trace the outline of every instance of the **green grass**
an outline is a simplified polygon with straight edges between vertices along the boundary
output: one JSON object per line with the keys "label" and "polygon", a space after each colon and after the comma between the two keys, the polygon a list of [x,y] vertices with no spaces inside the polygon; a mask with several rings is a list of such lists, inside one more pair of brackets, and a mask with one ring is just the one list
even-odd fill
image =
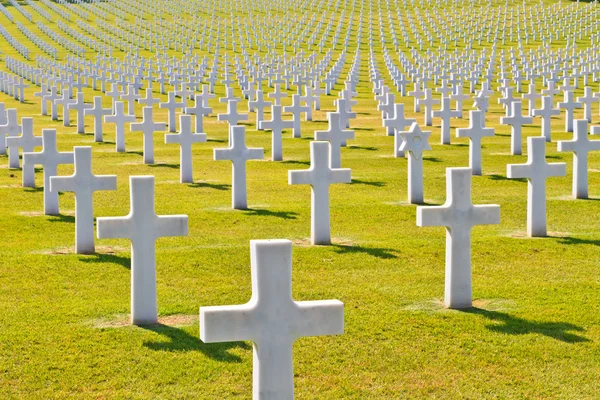
{"label": "green grass", "polygon": [[[590,154],[590,200],[571,200],[572,154],[557,153],[555,143],[547,145],[550,162],[567,162],[568,177],[548,180],[548,239],[523,238],[526,225],[526,182],[506,179],[506,164],[525,162],[526,156],[510,156],[510,128],[497,123],[504,112],[493,97],[487,122],[496,129],[496,137],[483,139],[483,176],[473,178],[473,203],[501,205],[501,224],[473,229],[473,284],[475,309],[454,312],[443,308],[445,229],[416,227],[416,208],[407,204],[407,160],[391,158],[393,139],[385,136],[368,81],[367,47],[363,47],[357,119],[351,124],[357,136],[342,153],[342,166],[352,169],[353,183],[331,186],[332,246],[310,246],[310,188],[287,185],[287,170],[307,168],[313,131],[326,128],[326,112],[333,110],[333,97],[322,97],[322,111],[314,113],[314,122],[302,122],[303,139],[292,139],[289,130],[284,139],[284,162],[248,162],[248,211],[231,211],[231,168],[229,162],[212,161],[212,148],[226,146],[226,124],[216,121],[216,113],[226,111],[222,103],[213,102],[214,113],[203,122],[210,142],[194,146],[194,185],[178,184],[179,147],[164,144],[163,133],[155,134],[155,166],[142,165],[140,133],[126,133],[128,154],[115,153],[113,125],[105,125],[105,144],[93,143],[92,119],[87,119],[85,136],[40,115],[34,87],[27,90],[29,103],[22,105],[0,94],[7,108],[18,107],[20,117],[34,116],[36,135],[44,128],[58,128],[60,150],[67,151],[77,144],[94,146],[94,173],[118,175],[118,191],[95,194],[95,215],[117,216],[129,213],[129,175],[156,176],[156,209],[159,214],[189,214],[189,237],[160,239],[157,243],[157,270],[160,325],[146,328],[127,325],[130,296],[129,243],[124,240],[97,240],[98,254],[90,256],[70,254],[74,245],[74,200],[71,192],[60,196],[61,217],[42,216],[42,191],[20,188],[21,171],[8,169],[6,156],[0,157],[0,336],[0,398],[181,399],[251,398],[252,352],[250,343],[203,344],[199,339],[198,307],[245,303],[250,297],[249,239],[287,238],[293,241],[293,297],[297,300],[340,299],[345,305],[345,335],[300,339],[294,347],[296,396],[300,399],[483,398],[544,398],[593,399],[599,391],[600,355],[600,153]],[[445,202],[445,168],[468,165],[468,140],[452,138],[452,146],[439,145],[439,118],[433,121],[431,142],[433,150],[425,155],[425,201],[437,205]],[[265,159],[270,157],[270,133],[255,130],[252,113],[247,136],[248,146],[265,147]],[[553,121],[554,140],[568,140],[562,117]],[[540,134],[540,120],[524,130],[524,151],[527,136]],[[402,98],[409,117],[413,117],[411,98]],[[3,42],[0,51],[15,57],[14,50]],[[466,119],[452,121],[453,128],[468,126]],[[70,175],[73,166],[62,166],[58,173]],[[385,70],[379,47],[376,52],[380,69]],[[166,121],[165,110],[157,110],[158,121]],[[26,23],[22,16],[9,7],[16,20]],[[18,32],[13,25],[6,27],[16,36]],[[86,89],[86,101],[95,93]],[[596,105],[594,123],[600,123]]]}

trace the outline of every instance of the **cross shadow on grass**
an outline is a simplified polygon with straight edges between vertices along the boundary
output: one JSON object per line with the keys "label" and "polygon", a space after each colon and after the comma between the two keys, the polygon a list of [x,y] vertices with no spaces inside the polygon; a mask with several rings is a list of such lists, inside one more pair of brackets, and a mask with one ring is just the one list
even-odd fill
{"label": "cross shadow on grass", "polygon": [[39,192],[43,192],[44,189],[43,186],[38,186],[34,187],[26,187],[22,189],[26,192],[32,193]]}
{"label": "cross shadow on grass", "polygon": [[584,328],[570,323],[562,322],[542,322],[532,321],[517,317],[512,316],[506,313],[495,311],[490,311],[479,308],[462,309],[462,312],[479,315],[496,323],[486,326],[489,330],[500,333],[513,335],[536,334],[546,336],[567,343],[572,343],[589,342],[589,339],[571,332],[585,332]]}
{"label": "cross shadow on grass", "polygon": [[523,182],[527,182],[527,179],[525,178],[509,178],[503,175],[497,174],[489,174],[491,175],[487,175],[491,180],[498,181],[512,181]]}
{"label": "cross shadow on grass", "polygon": [[283,164],[303,165],[309,166],[310,165],[310,161],[289,160],[288,160],[280,162]]}
{"label": "cross shadow on grass", "polygon": [[127,154],[133,154],[141,156],[143,156],[143,151],[137,151],[133,150],[135,151],[126,151]]}
{"label": "cross shadow on grass", "polygon": [[431,162],[438,163],[443,162],[443,160],[439,158],[435,157],[423,157],[423,160]]}
{"label": "cross shadow on grass", "polygon": [[367,247],[354,245],[333,245],[334,251],[339,254],[353,254],[360,253],[369,255],[377,258],[384,259],[394,259],[399,257],[395,254],[397,251],[393,249],[387,248]]}
{"label": "cross shadow on grass", "polygon": [[356,150],[375,151],[379,150],[377,149],[379,148],[368,146],[362,146],[353,145],[346,147],[347,149]]}
{"label": "cross shadow on grass", "polygon": [[235,342],[215,343],[207,344],[202,342],[199,338],[192,335],[179,328],[169,326],[162,324],[153,324],[139,327],[157,333],[169,339],[168,341],[154,342],[147,341],[143,343],[146,348],[157,351],[181,352],[192,351],[200,351],[208,357],[214,360],[224,362],[236,362],[238,363],[242,361],[239,356],[229,353],[228,350],[236,348],[240,348],[244,350],[248,350],[252,348],[246,342]]}
{"label": "cross shadow on grass", "polygon": [[224,139],[207,139],[207,142],[224,143],[228,141]]}
{"label": "cross shadow on grass", "polygon": [[177,164],[167,163],[157,163],[155,164],[145,164],[148,166],[154,168],[159,167],[175,169],[179,169],[181,165]]}
{"label": "cross shadow on grass", "polygon": [[382,187],[386,185],[385,182],[377,181],[368,181],[357,179],[352,179],[351,182],[353,184],[358,184],[372,186],[378,187]]}
{"label": "cross shadow on grass", "polygon": [[280,211],[273,211],[265,209],[248,209],[243,211],[245,215],[254,216],[259,216],[276,217],[288,220],[292,219],[296,219],[298,213],[294,212]]}
{"label": "cross shadow on grass", "polygon": [[130,257],[126,257],[113,254],[106,254],[97,253],[87,256],[79,258],[79,261],[86,263],[112,263],[120,265],[127,269],[131,269],[131,261]]}
{"label": "cross shadow on grass", "polygon": [[195,188],[208,188],[223,191],[229,190],[232,186],[229,184],[223,184],[204,182],[196,182],[194,183],[188,184],[188,187]]}
{"label": "cross shadow on grass", "polygon": [[59,214],[60,215],[56,215],[48,216],[48,221],[51,222],[55,222],[74,223],[75,221],[75,216],[71,215],[67,215]]}
{"label": "cross shadow on grass", "polygon": [[572,237],[559,237],[561,238],[557,238],[560,244],[573,245],[591,245],[600,246],[600,240],[588,239],[584,239]]}

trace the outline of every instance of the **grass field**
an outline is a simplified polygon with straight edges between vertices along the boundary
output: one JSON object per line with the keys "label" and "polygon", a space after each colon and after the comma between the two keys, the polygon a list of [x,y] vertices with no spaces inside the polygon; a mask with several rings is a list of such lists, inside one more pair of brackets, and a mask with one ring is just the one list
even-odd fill
{"label": "grass field", "polygon": [[[248,211],[231,210],[231,163],[212,161],[212,148],[227,147],[227,124],[217,121],[216,114],[225,111],[223,103],[212,102],[214,114],[203,120],[209,143],[194,145],[194,184],[179,184],[179,146],[165,145],[162,132],[155,135],[155,165],[142,165],[142,133],[126,133],[127,154],[115,153],[114,125],[105,125],[105,143],[93,143],[92,119],[86,119],[86,135],[40,115],[39,100],[32,95],[38,88],[27,88],[26,105],[0,94],[7,108],[18,108],[20,117],[34,116],[36,135],[44,128],[57,128],[61,152],[78,145],[94,146],[94,173],[118,175],[118,191],[95,194],[95,216],[120,216],[129,213],[129,175],[155,175],[157,214],[188,214],[189,237],[159,239],[157,243],[157,270],[160,325],[143,327],[128,325],[130,297],[129,244],[126,240],[97,240],[97,255],[74,255],[74,198],[70,192],[60,195],[61,216],[43,216],[42,189],[22,189],[20,171],[8,169],[6,155],[0,159],[0,398],[47,399],[220,399],[251,398],[252,354],[251,343],[204,344],[199,340],[198,307],[245,303],[251,297],[249,243],[251,239],[283,238],[293,240],[293,295],[296,300],[340,299],[345,305],[345,335],[302,339],[294,346],[296,395],[298,399],[493,398],[594,399],[600,390],[600,153],[590,153],[590,200],[571,200],[572,153],[557,153],[556,143],[547,144],[549,162],[567,162],[567,177],[548,180],[548,238],[526,238],[527,182],[506,179],[506,164],[526,162],[526,156],[510,156],[510,127],[498,125],[504,111],[493,96],[486,124],[496,129],[496,137],[483,139],[483,177],[473,177],[473,203],[501,205],[501,224],[473,229],[473,276],[474,308],[462,312],[443,308],[445,229],[416,227],[416,207],[407,204],[407,160],[393,158],[393,140],[385,135],[369,83],[368,48],[363,49],[356,118],[352,123],[356,136],[342,152],[342,167],[352,168],[352,183],[331,186],[332,246],[310,246],[310,188],[287,185],[287,170],[309,168],[309,144],[315,130],[326,129],[326,112],[332,110],[339,83],[333,96],[322,96],[322,110],[314,112],[314,122],[302,122],[302,139],[292,139],[289,130],[284,134],[284,162],[270,162],[270,132],[256,131],[253,113],[247,126],[247,145],[265,148],[265,161],[248,162]],[[428,204],[445,203],[445,168],[468,166],[468,140],[453,137],[451,146],[439,145],[439,121],[436,117],[431,132],[432,151],[425,154],[425,197]],[[553,120],[553,140],[569,140],[573,136],[564,132],[564,114]],[[524,153],[527,136],[540,134],[540,119],[524,129]],[[423,116],[412,113],[412,98],[402,97],[408,115],[423,123]],[[2,2],[13,15],[33,31],[42,34],[7,3]],[[0,21],[15,37],[23,38],[2,14]],[[2,40],[0,51],[18,58],[13,48]],[[467,111],[463,120],[453,120],[453,128],[468,126]],[[386,72],[380,47],[376,47],[379,69]],[[158,121],[166,121],[166,110],[154,110]],[[100,93],[85,89],[87,102]],[[72,166],[61,166],[59,174],[71,174]],[[347,73],[353,56],[350,52],[342,77]],[[217,96],[224,96],[224,86],[218,85]],[[596,104],[593,123],[600,123]],[[32,51],[36,46],[22,38]],[[42,185],[41,170],[35,179]]]}

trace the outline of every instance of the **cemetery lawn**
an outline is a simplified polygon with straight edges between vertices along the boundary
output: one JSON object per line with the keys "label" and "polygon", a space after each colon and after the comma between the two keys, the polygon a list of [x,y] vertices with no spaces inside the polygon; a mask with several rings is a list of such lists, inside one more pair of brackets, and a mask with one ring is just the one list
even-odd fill
{"label": "cemetery lawn", "polygon": [[[309,144],[315,130],[327,129],[326,111],[333,111],[333,97],[323,96],[313,122],[302,122],[302,139],[292,139],[290,130],[284,131],[284,162],[270,162],[270,132],[256,131],[253,113],[247,126],[248,147],[265,147],[265,161],[248,161],[248,211],[231,210],[231,163],[212,161],[212,148],[227,146],[227,124],[216,121],[216,114],[225,111],[223,103],[212,102],[213,114],[203,121],[209,142],[194,146],[194,184],[179,184],[179,147],[164,144],[163,133],[155,133],[155,165],[142,165],[142,133],[126,133],[127,154],[115,153],[114,125],[105,124],[105,143],[93,143],[92,120],[87,118],[84,136],[41,115],[34,88],[27,89],[25,106],[0,93],[0,102],[19,109],[19,117],[34,116],[34,133],[40,136],[41,128],[57,128],[59,150],[70,152],[75,145],[93,146],[93,172],[118,175],[118,191],[95,193],[95,216],[123,216],[129,212],[129,175],[155,175],[156,211],[161,215],[188,214],[190,236],[157,240],[159,326],[137,327],[128,324],[130,293],[130,252],[127,240],[97,240],[97,255],[74,255],[74,199],[71,192],[60,195],[60,217],[42,215],[42,172],[37,170],[37,189],[21,189],[21,171],[7,168],[7,156],[0,158],[0,399],[34,399],[250,399],[252,391],[252,350],[250,342],[205,344],[199,340],[198,307],[246,303],[251,296],[249,240],[279,238],[293,240],[293,296],[295,300],[338,299],[345,304],[345,335],[300,339],[294,346],[295,389],[298,399],[486,398],[593,399],[600,390],[600,153],[590,153],[589,200],[571,200],[572,153],[557,153],[555,142],[547,146],[549,162],[567,162],[567,178],[550,178],[547,191],[548,238],[526,238],[527,182],[506,179],[506,164],[526,162],[526,157],[510,156],[510,128],[497,123],[504,112],[493,96],[487,125],[496,128],[496,137],[483,139],[483,176],[473,178],[473,204],[500,204],[501,225],[474,227],[472,249],[474,308],[460,312],[443,308],[445,248],[445,229],[416,227],[416,207],[407,204],[407,161],[392,157],[393,139],[385,136],[371,91],[365,44],[356,120],[351,123],[357,137],[342,152],[342,166],[352,169],[352,184],[333,184],[330,191],[333,246],[310,246],[310,187],[287,185],[288,170],[309,168]],[[428,206],[445,203],[445,168],[468,166],[468,139],[456,139],[454,128],[468,126],[468,118],[452,121],[452,146],[439,145],[439,119],[434,117],[434,127],[424,127],[422,114],[413,114],[412,99],[402,98],[408,117],[416,117],[423,130],[431,130],[432,150],[424,155],[425,196]],[[562,118],[553,120],[553,139],[570,140]],[[540,119],[524,129],[523,147],[526,154],[526,136],[540,134]],[[0,42],[0,51],[13,56],[14,48]],[[166,110],[155,110],[156,121],[166,121]],[[59,175],[72,174],[72,166],[60,166]],[[14,26],[7,27],[15,37],[21,34]],[[86,89],[86,101],[91,101],[94,91]],[[380,67],[384,68],[382,54],[376,49]],[[593,124],[600,123],[596,104]],[[216,97],[225,95],[220,84]]]}

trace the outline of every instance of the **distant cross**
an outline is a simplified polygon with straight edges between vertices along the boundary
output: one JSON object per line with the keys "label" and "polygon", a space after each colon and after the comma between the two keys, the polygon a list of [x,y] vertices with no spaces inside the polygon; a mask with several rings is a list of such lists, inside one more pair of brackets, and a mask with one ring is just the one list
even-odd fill
{"label": "distant cross", "polygon": [[511,103],[511,113],[509,117],[500,117],[500,123],[502,124],[511,126],[511,155],[522,155],[522,126],[524,125],[533,123],[533,118],[522,115],[522,103],[519,101],[515,101]]}
{"label": "distant cross", "polygon": [[462,85],[456,85],[455,88],[454,93],[450,95],[450,99],[454,101],[455,101],[455,105],[456,109],[460,115],[458,118],[462,118],[463,116],[463,102],[469,100],[470,96],[463,93]]}
{"label": "distant cross", "polygon": [[238,112],[237,105],[238,107],[238,102],[234,100],[230,100],[227,104],[227,113],[222,113],[217,115],[218,121],[227,121],[229,125],[229,130],[231,133],[231,127],[238,125],[240,121],[248,121],[248,114],[243,114]]}
{"label": "distant cross", "polygon": [[85,110],[94,107],[90,104],[86,104],[84,101],[84,92],[78,92],[76,96],[76,101],[69,104],[65,107],[69,110],[76,110],[77,120],[77,133],[81,134],[85,133]]}
{"label": "distant cross", "polygon": [[423,99],[418,100],[419,105],[423,105],[425,107],[424,116],[424,122],[426,126],[432,126],[433,105],[440,104],[440,100],[434,99],[432,96],[432,92],[430,88],[425,89],[425,95]]}
{"label": "distant cross", "polygon": [[292,94],[292,105],[283,107],[283,111],[292,113],[293,117],[293,138],[301,138],[301,114],[306,113],[310,110],[310,106],[301,106],[300,94]]}
{"label": "distant cross", "polygon": [[232,208],[244,210],[247,209],[246,174],[246,162],[249,160],[260,160],[264,158],[264,149],[260,148],[250,148],[246,147],[245,138],[245,126],[232,126],[230,130],[231,138],[230,148],[214,149],[214,160],[228,160],[232,161]]}
{"label": "distant cross", "polygon": [[584,111],[584,118],[588,123],[592,123],[592,105],[596,102],[600,102],[600,96],[596,97],[592,92],[592,88],[588,86],[584,88],[584,97],[578,97],[577,100],[579,102],[583,105]]}
{"label": "distant cross", "polygon": [[439,206],[417,207],[417,226],[423,227],[430,226],[446,226],[445,298],[444,303],[446,307],[454,309],[472,308],[471,240],[471,230],[475,225],[500,224],[500,207],[496,205],[473,205],[471,197],[471,180],[472,172],[470,168],[447,168],[446,188],[447,198],[445,205]]}
{"label": "distant cross", "polygon": [[153,136],[154,132],[166,130],[166,124],[163,122],[153,122],[153,107],[143,107],[143,118],[141,123],[130,123],[130,131],[134,132],[138,131],[143,133],[143,152],[144,164],[154,164],[154,147]]}
{"label": "distant cross", "polygon": [[594,151],[600,151],[600,141],[590,141],[588,133],[588,121],[584,119],[575,121],[574,130],[574,136],[572,141],[558,141],[558,152],[573,152],[573,197],[576,199],[588,199],[588,153]]}
{"label": "distant cross", "polygon": [[464,137],[468,137],[470,141],[469,156],[470,168],[472,169],[473,175],[481,175],[482,171],[481,140],[482,142],[483,137],[490,137],[494,136],[494,128],[485,128],[484,113],[481,111],[470,110],[470,123],[468,128],[456,128],[456,136],[460,138]]}
{"label": "distant cross", "polygon": [[[15,137],[22,133],[22,128],[18,122],[17,109],[6,109],[4,112],[3,103],[0,103],[0,113],[3,113],[5,117],[4,121],[0,121],[0,155],[3,155],[7,153],[7,145],[6,138]],[[16,163],[14,159],[18,160],[18,150],[17,148],[12,149],[8,146],[9,164],[9,168],[18,168],[18,161]]]}
{"label": "distant cross", "polygon": [[530,237],[542,237],[546,236],[546,179],[553,176],[566,176],[566,163],[546,163],[546,140],[542,137],[528,137],[528,162],[524,164],[511,164],[507,165],[507,177],[513,179],[526,178],[528,182],[527,226],[527,232]]}
{"label": "distant cross", "polygon": [[[262,130],[271,130],[272,134],[272,161],[280,161],[283,159],[282,154],[282,133],[283,129],[289,129],[293,128],[293,121],[289,120],[283,120],[282,115],[282,106],[277,106],[273,105],[271,108],[271,120],[260,120],[258,127]],[[256,92],[262,92],[261,90]]]}
{"label": "distant cross", "polygon": [[423,151],[431,150],[429,139],[431,132],[427,131],[423,132],[415,121],[411,126],[409,131],[400,133],[403,140],[402,145],[400,150],[404,152],[409,152],[408,161],[408,200],[410,204],[422,204],[424,200],[423,177],[423,160],[422,155]]}
{"label": "distant cross", "polygon": [[204,133],[203,124],[203,117],[208,115],[212,112],[212,108],[204,106],[204,104],[202,95],[194,95],[194,106],[185,108],[185,114],[195,115],[195,128],[194,133]]}
{"label": "distant cross", "polygon": [[283,92],[280,89],[280,85],[275,83],[274,87],[274,91],[273,92],[268,94],[267,97],[273,99],[274,99],[274,105],[281,105],[281,99],[285,97],[287,97],[287,93]]}
{"label": "distant cross", "polygon": [[255,90],[255,100],[251,100],[248,102],[249,112],[255,111],[256,115],[256,126],[258,130],[262,130],[261,124],[264,120],[264,108],[272,106],[272,102],[264,100],[264,94],[262,90]]}
{"label": "distant cross", "polygon": [[311,185],[312,196],[311,209],[311,240],[313,245],[327,245],[331,244],[330,226],[330,209],[329,186],[335,183],[351,183],[351,169],[339,169],[331,168],[330,157],[329,143],[314,141],[310,143],[310,149],[311,167],[307,170],[289,171],[288,181],[290,185],[299,184],[307,184]]}
{"label": "distant cross", "polygon": [[452,109],[450,104],[451,100],[449,97],[442,97],[442,108],[438,111],[433,111],[433,117],[441,117],[441,144],[450,144],[451,140],[450,125],[450,118],[460,118],[463,113]]}
{"label": "distant cross", "polygon": [[125,238],[131,240],[131,320],[134,325],[154,324],[158,323],[158,316],[156,282],[156,240],[161,237],[188,236],[188,217],[184,215],[156,216],[155,207],[154,176],[130,176],[130,193],[131,211],[126,217],[97,217],[97,235],[99,239],[110,238]]}
{"label": "distant cross", "polygon": [[50,190],[53,192],[74,192],[75,196],[75,230],[76,234],[75,247],[77,254],[93,254],[95,251],[94,240],[94,227],[93,194],[95,191],[106,190],[117,190],[117,179],[116,175],[94,175],[92,171],[92,147],[84,146],[74,146],[74,174],[70,176],[54,176],[50,178]]}
{"label": "distant cross", "polygon": [[195,143],[204,143],[207,139],[205,133],[192,133],[191,126],[191,115],[180,115],[180,130],[178,134],[165,134],[165,144],[179,144],[180,148],[180,183],[193,183],[192,152],[192,145]]}
{"label": "distant cross", "polygon": [[62,96],[58,99],[54,100],[54,102],[57,106],[60,105],[63,107],[63,126],[68,127],[70,126],[70,122],[69,105],[75,104],[75,100],[71,100],[71,89],[68,87],[62,91]]}
{"label": "distant cross", "polygon": [[74,156],[72,152],[57,152],[56,129],[42,129],[42,144],[43,148],[41,152],[24,152],[23,157],[24,168],[27,166],[33,166],[39,164],[43,165],[44,183],[44,215],[59,215],[59,202],[58,193],[50,191],[50,177],[57,175],[57,166],[63,164],[73,164],[74,160]]}
{"label": "distant cross", "polygon": [[127,93],[123,94],[120,95],[120,99],[127,102],[128,107],[127,110],[127,114],[130,115],[135,115],[135,101],[139,99],[140,96],[136,93],[135,87],[131,84],[127,86]]}
{"label": "distant cross", "polygon": [[175,97],[175,92],[168,92],[168,101],[159,103],[159,108],[163,108],[167,109],[168,113],[168,119],[167,124],[168,128],[168,132],[176,132],[177,127],[176,118],[176,113],[177,109],[181,109],[185,106],[183,102],[178,102]]}
{"label": "distant cross", "polygon": [[542,109],[534,109],[531,114],[535,117],[542,117],[542,135],[546,140],[547,142],[551,142],[551,117],[560,115],[560,109],[553,108],[553,101],[552,97],[548,96],[544,96],[542,99]]}
{"label": "distant cross", "polygon": [[566,132],[573,132],[573,128],[574,114],[575,109],[582,108],[582,104],[575,101],[574,96],[574,92],[570,91],[564,91],[564,101],[558,103],[559,109],[565,109],[565,128]]}
{"label": "distant cross", "polygon": [[111,115],[113,109],[107,108],[102,108],[102,96],[95,96],[94,98],[93,107],[88,109],[84,110],[85,115],[90,115],[94,117],[94,142],[103,142],[103,117],[106,115]]}
{"label": "distant cross", "polygon": [[414,88],[413,90],[408,92],[408,95],[413,97],[414,99],[414,112],[416,113],[420,112],[420,105],[419,101],[424,94],[425,96],[425,92],[421,90],[421,86],[419,82],[414,82]]}
{"label": "distant cross", "polygon": [[243,305],[207,307],[200,307],[200,337],[204,343],[227,342],[249,340],[253,342],[254,352],[253,383],[253,400],[294,399],[293,344],[299,337],[343,334],[344,328],[344,304],[336,300],[295,302],[292,297],[292,243],[287,240],[255,240],[251,243],[252,297],[249,302]]}
{"label": "distant cross", "polygon": [[384,120],[384,126],[388,127],[393,129],[394,133],[394,156],[397,158],[404,157],[404,152],[400,150],[402,142],[402,137],[398,134],[403,131],[407,126],[411,126],[417,120],[413,118],[405,118],[404,113],[404,104],[400,103],[398,104],[394,104],[394,117]]}
{"label": "distant cross", "polygon": [[156,104],[160,103],[160,99],[158,98],[154,98],[152,93],[152,89],[150,88],[146,88],[146,97],[142,98],[143,97],[138,97],[138,103],[142,104],[145,106],[153,107]]}
{"label": "distant cross", "polygon": [[115,123],[115,132],[116,152],[125,152],[126,147],[125,144],[125,123],[131,123],[136,121],[135,115],[130,115],[125,113],[124,106],[124,102],[118,100],[115,104],[115,110],[113,115],[104,115],[104,123]]}
{"label": "distant cross", "polygon": [[535,116],[533,113],[535,106],[536,100],[542,98],[542,95],[541,95],[536,92],[535,83],[531,83],[530,85],[529,83],[529,90],[527,93],[522,95],[522,98],[528,100],[528,116]]}
{"label": "distant cross", "polygon": [[[20,136],[6,137],[6,144],[9,149],[15,149],[16,157],[10,158],[13,150],[9,151],[9,168],[20,168],[20,162],[18,154],[18,148],[20,147],[23,153],[29,152],[33,152],[35,147],[43,146],[42,137],[33,135],[33,118],[29,117],[25,117],[21,119],[21,130],[22,132]],[[35,187],[35,172],[34,165],[23,165],[22,176],[22,183],[23,187]]]}
{"label": "distant cross", "polygon": [[327,112],[328,120],[328,130],[324,131],[315,131],[315,140],[320,141],[328,141],[330,144],[329,148],[330,150],[330,167],[336,169],[341,168],[341,151],[342,143],[346,143],[349,140],[354,139],[354,131],[350,130],[342,130],[340,123],[340,117],[339,113],[331,112]]}
{"label": "distant cross", "polygon": [[[55,85],[51,89],[50,93],[42,97],[42,101],[44,102],[48,102],[49,100],[51,107],[51,118],[53,121],[58,120],[58,108],[56,104],[55,105],[55,100],[60,99],[60,97],[58,94],[58,89]],[[42,109],[42,115],[46,115],[43,111],[43,106]]]}

